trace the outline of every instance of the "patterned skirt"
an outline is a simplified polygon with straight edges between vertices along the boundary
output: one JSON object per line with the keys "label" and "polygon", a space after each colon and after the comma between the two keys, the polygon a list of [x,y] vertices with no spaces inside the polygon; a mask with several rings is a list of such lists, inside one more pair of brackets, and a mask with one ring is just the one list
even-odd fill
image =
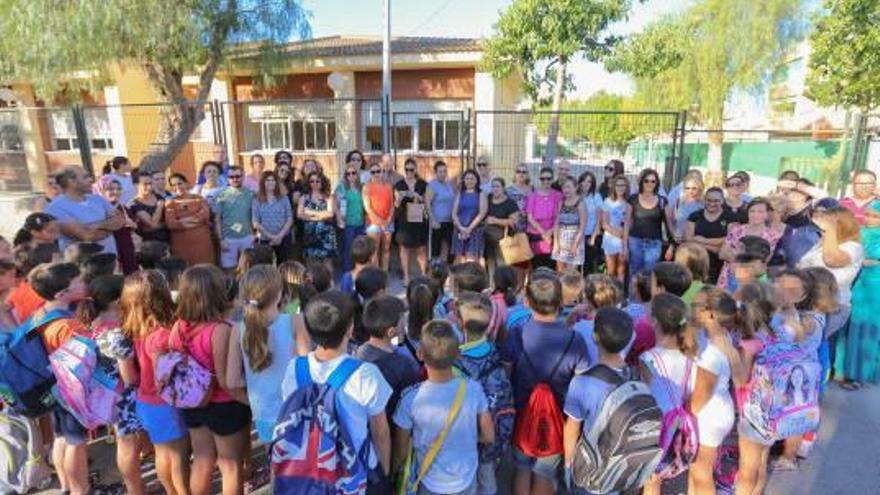
{"label": "patterned skirt", "polygon": [[460,235],[460,231],[456,229],[453,236],[452,250],[454,255],[469,257],[482,257],[484,253],[484,227],[481,225],[475,229],[467,239],[462,239]]}
{"label": "patterned skirt", "polygon": [[571,226],[560,226],[559,237],[559,242],[553,248],[552,259],[558,262],[577,265],[582,265],[585,257],[585,244],[583,241],[579,243],[578,248],[575,252],[570,252],[578,237],[578,226],[573,225]]}

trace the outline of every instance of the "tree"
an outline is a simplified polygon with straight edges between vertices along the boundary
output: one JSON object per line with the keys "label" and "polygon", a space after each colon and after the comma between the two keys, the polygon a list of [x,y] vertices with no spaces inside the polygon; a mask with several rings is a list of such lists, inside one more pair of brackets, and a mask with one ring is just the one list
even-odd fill
{"label": "tree", "polygon": [[620,44],[605,64],[609,70],[627,72],[636,80],[636,97],[647,104],[667,108],[687,108],[689,116],[709,128],[709,168],[720,175],[722,160],[723,127],[725,104],[736,90],[754,91],[764,88],[780,59],[793,42],[800,38],[804,28],[800,21],[802,0],[700,0],[681,15],[664,19]]}
{"label": "tree", "polygon": [[841,106],[848,109],[857,109],[865,114],[880,107],[880,3],[875,0],[826,0],[824,16],[820,17],[810,37],[811,49],[807,81],[807,95],[822,106]]}
{"label": "tree", "polygon": [[[598,113],[585,116],[574,114],[571,119],[565,118],[560,119],[559,124],[558,134],[570,138],[577,138],[587,141],[596,146],[610,146],[622,151],[626,148],[627,144],[638,136],[638,130],[628,115],[613,113],[637,108],[632,98],[603,91],[599,91],[584,100],[574,100],[563,102],[560,110],[567,111],[607,111],[608,113]],[[541,119],[538,123],[538,129],[540,133],[545,134],[549,132],[549,122]],[[550,108],[545,105],[541,109],[545,110]]]}
{"label": "tree", "polygon": [[[133,63],[143,70],[163,106],[155,144],[143,158],[139,166],[147,171],[165,169],[182,149],[205,116],[205,104],[215,75],[222,65],[232,63],[230,54],[245,47],[249,56],[235,62],[252,64],[260,69],[261,81],[270,83],[272,74],[266,64],[293,33],[301,37],[310,37],[309,14],[302,8],[299,0],[196,0],[185,2],[177,0],[81,0],[75,1],[29,0],[0,0],[0,81],[25,81],[33,85],[38,98],[51,101],[60,94],[76,97],[83,91],[94,91],[108,81],[113,67]],[[183,85],[183,75],[197,75],[199,81],[194,97],[188,98]]]}
{"label": "tree", "polygon": [[607,54],[619,38],[607,32],[608,26],[627,17],[631,6],[631,0],[517,0],[503,13],[494,27],[495,33],[486,43],[482,66],[498,78],[505,78],[520,70],[526,91],[534,99],[538,99],[542,90],[552,93],[552,109],[555,113],[551,119],[544,162],[551,164],[556,156],[556,146],[559,129],[559,114],[565,91],[573,86],[567,71],[568,64],[578,55],[589,61],[598,61]]}

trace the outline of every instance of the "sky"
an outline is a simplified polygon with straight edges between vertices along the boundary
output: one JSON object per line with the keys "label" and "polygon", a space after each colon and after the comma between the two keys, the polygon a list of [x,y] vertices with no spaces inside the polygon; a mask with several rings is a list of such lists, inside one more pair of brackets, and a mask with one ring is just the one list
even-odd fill
{"label": "sky", "polygon": [[[492,33],[492,28],[502,10],[510,4],[512,0],[392,0],[392,36],[489,37]],[[312,28],[314,37],[330,36],[340,34],[381,35],[383,0],[303,0],[303,6],[312,12]],[[576,60],[570,66],[576,89],[568,98],[584,98],[600,90],[625,94],[633,92],[633,82],[624,74],[606,72],[602,65]],[[634,6],[629,20],[612,27],[612,32],[623,35],[639,31],[647,25],[665,16],[679,12],[687,7],[689,0],[647,0]]]}

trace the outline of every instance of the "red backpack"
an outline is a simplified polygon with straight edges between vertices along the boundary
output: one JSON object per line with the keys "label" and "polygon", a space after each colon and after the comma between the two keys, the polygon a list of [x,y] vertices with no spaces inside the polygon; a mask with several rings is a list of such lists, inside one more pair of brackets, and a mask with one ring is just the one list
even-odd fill
{"label": "red backpack", "polygon": [[[537,383],[530,394],[527,405],[517,416],[513,439],[513,444],[522,452],[531,457],[544,457],[563,453],[563,417],[561,409],[555,398],[550,382],[560,366],[577,335],[572,332],[571,337],[552,370],[547,378]],[[522,342],[522,334],[520,332],[521,354],[532,371],[537,376],[538,372],[529,357]]]}

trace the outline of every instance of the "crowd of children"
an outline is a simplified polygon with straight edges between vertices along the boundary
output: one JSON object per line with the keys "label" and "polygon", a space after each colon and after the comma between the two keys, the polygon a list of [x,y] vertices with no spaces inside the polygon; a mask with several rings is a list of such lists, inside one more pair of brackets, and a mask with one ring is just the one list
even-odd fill
{"label": "crowd of children", "polygon": [[[143,242],[137,254],[138,269],[123,278],[116,256],[89,242],[72,243],[59,252],[50,232],[45,238],[34,235],[12,247],[0,242],[0,293],[7,295],[0,309],[0,414],[31,423],[44,439],[29,446],[31,465],[16,467],[19,492],[36,486],[34,463],[50,462],[64,494],[112,493],[90,470],[89,444],[96,431],[111,431],[124,493],[147,493],[141,471],[143,459],[153,456],[161,489],[170,494],[208,494],[218,470],[223,494],[234,495],[269,485],[275,493],[498,494],[506,486],[514,495],[568,493],[663,493],[665,483],[686,482],[688,494],[762,494],[771,470],[795,470],[818,432],[821,393],[829,363],[822,355],[839,302],[838,276],[826,267],[766,269],[770,252],[762,238],[741,237],[724,286],[705,283],[712,262],[701,243],[680,244],[674,256],[629,276],[629,288],[609,265],[609,275],[498,265],[490,276],[478,260],[449,265],[444,259],[430,259],[425,275],[410,278],[402,298],[390,293],[388,273],[375,265],[376,242],[363,235],[351,241],[353,268],[337,280],[325,263],[277,262],[274,248],[260,245],[244,249],[234,273],[206,263],[189,266],[159,242]],[[51,217],[33,217],[30,224],[52,223]],[[0,444],[16,446],[0,434]]]}

